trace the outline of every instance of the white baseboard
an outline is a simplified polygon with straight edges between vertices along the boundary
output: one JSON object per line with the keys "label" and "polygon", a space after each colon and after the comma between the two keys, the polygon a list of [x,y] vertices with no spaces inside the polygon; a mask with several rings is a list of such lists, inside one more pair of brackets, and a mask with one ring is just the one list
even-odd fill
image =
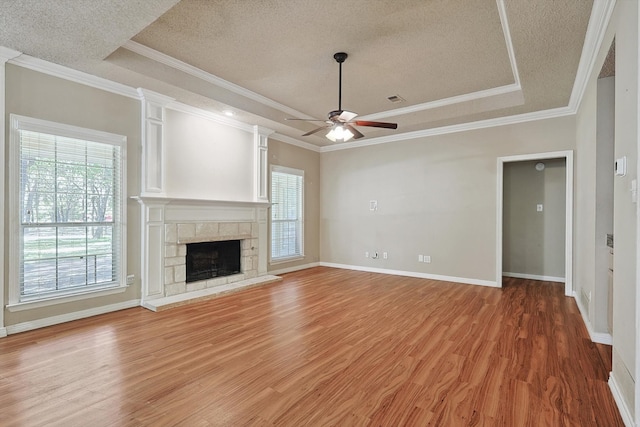
{"label": "white baseboard", "polygon": [[313,262],[315,263],[310,263],[302,265],[286,268],[269,271],[268,270],[268,274],[274,275],[278,275],[302,270],[310,268],[317,267],[321,265],[321,263],[317,262]]}
{"label": "white baseboard", "polygon": [[609,378],[608,384],[625,425],[625,426],[630,427],[635,425],[630,411],[622,395],[616,379],[612,371]]}
{"label": "white baseboard", "polygon": [[6,327],[7,334],[14,334],[54,325],[80,319],[129,308],[140,306],[140,300],[136,299],[119,303],[93,308],[40,319],[32,321],[20,323],[14,325],[10,325]]}
{"label": "white baseboard", "polygon": [[573,297],[577,305],[582,317],[592,342],[601,344],[612,345],[612,335],[608,333],[599,332],[595,332],[590,321],[588,317],[588,313],[586,309],[583,305],[581,301],[574,291]]}
{"label": "white baseboard", "polygon": [[545,276],[528,274],[508,272],[502,272],[503,277],[509,277],[525,279],[532,280],[547,281],[554,282],[565,283],[565,277]]}
{"label": "white baseboard", "polygon": [[476,279],[437,275],[425,273],[399,270],[385,269],[351,265],[347,265],[334,263],[320,262],[320,266],[323,266],[337,268],[360,271],[411,277],[421,278],[442,281],[484,286],[495,287],[499,287],[495,281],[491,281]]}
{"label": "white baseboard", "polygon": [[6,337],[8,335],[7,333],[7,329],[5,327],[1,327],[3,328],[0,328],[0,338]]}

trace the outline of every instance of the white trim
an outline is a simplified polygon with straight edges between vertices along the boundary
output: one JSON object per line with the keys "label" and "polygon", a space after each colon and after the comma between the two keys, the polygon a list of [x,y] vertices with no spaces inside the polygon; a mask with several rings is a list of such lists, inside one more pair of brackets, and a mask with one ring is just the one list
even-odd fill
{"label": "white trim", "polygon": [[345,143],[321,147],[319,152],[327,152],[368,146],[420,138],[488,128],[492,128],[500,126],[523,123],[527,122],[562,117],[576,114],[574,110],[569,109],[569,107],[562,107],[553,109],[515,115],[506,117],[502,117],[435,128],[421,130],[369,139],[362,141]]}
{"label": "white trim", "polygon": [[590,321],[588,317],[588,313],[581,301],[574,292],[572,296],[574,299],[581,315],[584,323],[586,327],[592,342],[597,343],[609,345],[613,345],[613,338],[611,334],[607,333],[595,332]]}
{"label": "white trim", "polygon": [[295,168],[272,164],[270,167],[269,176],[269,199],[273,205],[272,186],[273,188],[273,173],[280,173],[297,176],[301,178],[302,182],[300,198],[300,216],[298,221],[301,226],[301,233],[299,237],[300,241],[300,253],[290,256],[273,258],[271,247],[271,243],[273,239],[273,219],[272,215],[273,209],[269,215],[268,221],[271,227],[271,232],[268,238],[269,245],[268,252],[269,252],[268,263],[272,265],[300,260],[305,258],[305,187],[306,183],[304,170]]}
{"label": "white trim", "polygon": [[128,39],[121,47],[152,60],[163,64],[214,85],[230,91],[234,93],[286,113],[298,117],[313,119],[303,113],[235,84],[163,53]]}
{"label": "white trim", "polygon": [[[6,238],[5,227],[5,214],[7,209],[6,202],[7,200],[5,192],[6,182],[6,160],[5,156],[6,138],[6,128],[5,124],[6,118],[6,62],[22,53],[0,46],[0,147],[4,147],[0,152],[0,234]],[[7,283],[5,280],[5,262],[0,263],[0,337],[6,336],[6,330],[4,327],[4,315],[5,291]],[[5,260],[5,244],[0,245],[0,259]]]}
{"label": "white trim", "polygon": [[110,288],[103,288],[81,292],[77,292],[72,294],[55,296],[51,298],[46,298],[30,301],[11,303],[5,307],[11,312],[17,312],[71,302],[93,298],[125,292],[129,286],[125,285],[121,285]]}
{"label": "white trim", "polygon": [[497,185],[496,214],[496,283],[502,284],[502,257],[503,197],[503,181],[504,163],[522,161],[551,159],[556,158],[565,158],[566,162],[565,187],[566,188],[565,209],[565,295],[569,296],[573,295],[573,190],[573,150],[518,155],[502,157],[497,157],[497,176],[496,181]]}
{"label": "white trim", "polygon": [[420,104],[416,104],[401,108],[360,116],[358,120],[372,120],[388,118],[442,107],[462,103],[475,101],[481,99],[518,92],[523,92],[519,84],[511,84],[494,88],[478,91],[456,96],[441,99]]}
{"label": "white trim", "polygon": [[611,372],[608,383],[610,389],[624,423],[626,427],[631,427],[635,425],[634,421],[629,408],[626,403],[620,388],[613,372]]}
{"label": "white trim", "polygon": [[28,69],[88,86],[131,98],[139,99],[139,95],[136,89],[129,86],[76,70],[24,54],[9,61],[9,63]]}
{"label": "white trim", "polygon": [[497,287],[496,282],[492,281],[478,279],[439,275],[417,272],[367,267],[363,266],[339,264],[338,263],[320,262],[320,266],[359,271],[393,275],[400,276],[420,278],[433,280],[450,282],[464,284],[485,286],[492,287]]}
{"label": "white trim", "polygon": [[616,0],[595,0],[592,9],[583,45],[583,47],[577,72],[569,102],[569,107],[576,112],[580,105],[589,81],[589,77],[593,71],[596,64],[596,60],[608,26],[616,4]]}
{"label": "white trim", "polygon": [[507,48],[508,54],[510,61],[515,84],[516,85],[521,88],[520,78],[518,69],[513,45],[508,22],[506,8],[503,0],[496,0],[499,15],[505,39],[505,43]]}
{"label": "white trim", "polygon": [[565,277],[559,277],[551,276],[537,275],[520,273],[508,272],[503,272],[502,275],[504,277],[510,277],[523,279],[543,281],[565,283]]}
{"label": "white trim", "polygon": [[270,271],[267,273],[273,275],[277,275],[298,271],[303,270],[320,266],[320,262],[312,262],[314,263],[310,263],[302,265],[285,268]]}
{"label": "white trim", "polygon": [[8,334],[14,334],[28,331],[85,318],[107,313],[121,310],[140,306],[140,299],[136,299],[103,306],[64,314],[11,325],[7,326],[6,329]]}

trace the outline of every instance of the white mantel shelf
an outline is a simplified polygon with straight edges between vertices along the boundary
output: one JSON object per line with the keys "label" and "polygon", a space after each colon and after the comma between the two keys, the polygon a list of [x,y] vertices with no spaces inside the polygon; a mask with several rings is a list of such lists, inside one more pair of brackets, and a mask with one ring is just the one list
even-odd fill
{"label": "white mantel shelf", "polygon": [[131,196],[130,198],[142,204],[174,205],[189,206],[208,206],[231,207],[250,207],[248,208],[258,207],[267,208],[271,206],[271,202],[257,201],[246,201],[224,200],[196,199],[164,197],[160,196]]}

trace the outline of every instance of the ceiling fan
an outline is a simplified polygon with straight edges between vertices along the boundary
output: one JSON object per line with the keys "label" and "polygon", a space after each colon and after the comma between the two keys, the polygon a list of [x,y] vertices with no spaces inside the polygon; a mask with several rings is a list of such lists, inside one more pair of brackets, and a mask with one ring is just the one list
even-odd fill
{"label": "ceiling fan", "polygon": [[328,112],[328,120],[286,118],[285,120],[325,121],[325,125],[319,127],[302,135],[303,136],[308,136],[324,130],[329,129],[326,137],[334,142],[346,142],[352,138],[357,139],[365,136],[353,126],[363,126],[393,129],[397,129],[397,123],[380,122],[360,120],[354,120],[357,116],[357,114],[349,111],[343,110],[341,106],[342,88],[342,65],[348,56],[347,53],[339,52],[334,54],[334,58],[339,65],[339,90],[338,109]]}

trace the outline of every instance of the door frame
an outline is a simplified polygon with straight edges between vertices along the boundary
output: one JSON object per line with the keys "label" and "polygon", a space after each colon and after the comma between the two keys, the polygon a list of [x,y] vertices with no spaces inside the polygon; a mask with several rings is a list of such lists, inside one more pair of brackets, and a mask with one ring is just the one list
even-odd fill
{"label": "door frame", "polygon": [[497,187],[496,248],[496,285],[502,288],[503,224],[503,203],[504,187],[503,176],[505,163],[513,162],[543,160],[560,158],[564,158],[566,162],[565,193],[566,198],[565,203],[565,296],[574,296],[573,283],[573,178],[574,174],[573,157],[573,150],[561,151],[497,157]]}

